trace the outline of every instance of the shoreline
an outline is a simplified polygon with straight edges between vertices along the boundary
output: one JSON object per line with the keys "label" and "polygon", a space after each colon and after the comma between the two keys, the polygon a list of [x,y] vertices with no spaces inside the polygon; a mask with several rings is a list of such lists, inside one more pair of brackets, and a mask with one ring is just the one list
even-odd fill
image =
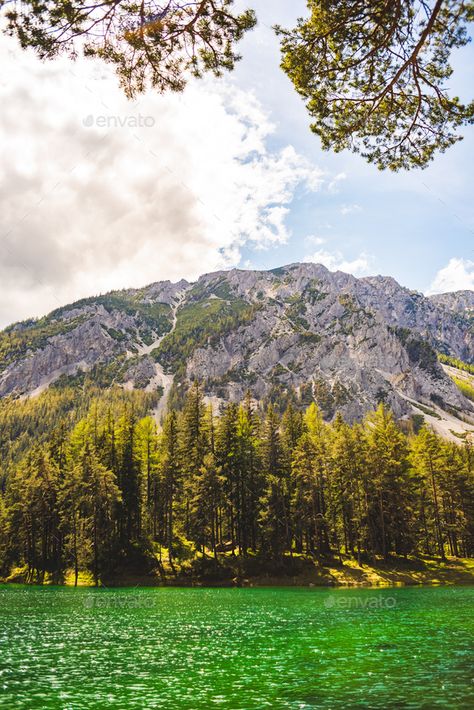
{"label": "shoreline", "polygon": [[[307,558],[286,558],[273,566],[271,562],[254,558],[225,557],[216,562],[208,558],[196,560],[191,564],[182,564],[174,573],[168,565],[147,572],[124,568],[118,572],[103,577],[97,587],[132,588],[136,586],[164,588],[174,587],[189,588],[301,587],[318,588],[382,588],[414,586],[453,586],[474,585],[474,558],[449,558],[444,562],[434,558],[396,558],[371,564],[358,565],[354,559],[345,559],[342,564],[322,564]],[[0,578],[0,584],[12,584],[74,587],[74,575],[69,569],[62,579],[53,579],[46,574],[43,579],[27,577],[25,570],[15,569],[10,575]],[[89,572],[80,572],[77,587],[93,588],[97,586]]]}

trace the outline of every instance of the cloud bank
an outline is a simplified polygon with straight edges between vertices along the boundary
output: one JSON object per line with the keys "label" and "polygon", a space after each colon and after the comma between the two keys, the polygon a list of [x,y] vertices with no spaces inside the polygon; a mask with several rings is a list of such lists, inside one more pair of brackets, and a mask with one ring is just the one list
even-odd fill
{"label": "cloud bank", "polygon": [[323,173],[290,145],[274,147],[274,127],[255,96],[224,83],[191,85],[183,96],[146,95],[133,105],[119,91],[115,76],[102,66],[83,59],[73,64],[64,58],[45,64],[5,40],[0,55],[5,81],[1,89],[0,139],[5,147],[0,170],[0,325],[42,313],[72,300],[114,288],[138,286],[160,279],[196,278],[202,272],[238,265],[243,244],[264,248],[287,241],[289,232],[285,219],[297,190],[319,190]]}
{"label": "cloud bank", "polygon": [[464,290],[474,290],[474,261],[456,257],[450,259],[447,265],[439,270],[427,292],[428,295]]}

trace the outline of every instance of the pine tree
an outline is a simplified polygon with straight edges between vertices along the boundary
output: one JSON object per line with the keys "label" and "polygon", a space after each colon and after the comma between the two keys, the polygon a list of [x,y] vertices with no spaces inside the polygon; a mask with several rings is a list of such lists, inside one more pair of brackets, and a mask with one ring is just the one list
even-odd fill
{"label": "pine tree", "polygon": [[320,544],[320,531],[321,519],[320,500],[318,491],[316,471],[315,467],[316,451],[312,440],[307,432],[301,436],[293,453],[292,462],[293,495],[292,500],[292,509],[293,527],[296,544],[296,551],[301,552],[304,548],[311,553],[321,553]]}
{"label": "pine tree", "polygon": [[318,549],[321,554],[328,554],[330,550],[328,518],[326,491],[328,480],[328,445],[327,428],[322,417],[321,412],[314,402],[305,411],[304,422],[314,450],[315,461],[314,462],[317,482],[318,500],[318,507],[320,523],[318,526]]}
{"label": "pine tree", "polygon": [[2,492],[0,495],[0,575],[7,574],[11,561],[11,555],[7,522],[7,507],[5,503],[5,498]]}
{"label": "pine tree", "polygon": [[52,461],[48,452],[40,447],[36,447],[27,457],[22,465],[18,468],[9,488],[9,513],[8,527],[10,534],[15,533],[19,547],[23,551],[28,570],[29,578],[43,579],[46,571],[56,576],[62,571],[62,533],[60,527],[59,492],[59,470],[57,465]]}
{"label": "pine tree", "polygon": [[86,569],[89,557],[88,545],[83,534],[84,528],[81,518],[85,496],[84,483],[81,468],[72,457],[67,457],[65,467],[65,477],[60,493],[61,519],[61,526],[64,538],[66,560],[68,564],[74,566],[74,583],[77,587],[80,569]]}
{"label": "pine tree", "polygon": [[184,528],[186,536],[190,537],[190,505],[194,492],[195,479],[201,467],[208,448],[208,442],[206,434],[206,411],[200,384],[196,380],[187,394],[180,425],[180,454],[184,485],[183,490],[185,498],[185,521]]}
{"label": "pine tree", "polygon": [[380,404],[376,412],[368,415],[365,420],[365,434],[367,445],[367,466],[370,473],[369,510],[369,523],[371,527],[374,552],[381,554],[386,560],[392,549],[399,554],[404,553],[412,547],[410,525],[410,517],[411,503],[407,505],[411,495],[412,483],[409,476],[408,449],[405,437],[395,423],[393,416],[384,405]]}
{"label": "pine tree", "polygon": [[182,492],[183,480],[180,458],[178,420],[175,412],[171,411],[165,416],[159,449],[160,453],[159,474],[160,478],[163,504],[163,517],[162,536],[168,549],[169,562],[172,563],[174,552],[176,510],[178,503],[178,495]]}
{"label": "pine tree", "polygon": [[339,552],[341,542],[343,542],[345,553],[356,554],[360,565],[362,548],[367,544],[367,536],[366,517],[364,513],[364,491],[363,478],[364,460],[363,439],[357,427],[350,427],[338,413],[330,431],[328,464],[329,472],[329,492],[331,516],[331,537]]}
{"label": "pine tree", "polygon": [[81,560],[85,559],[88,567],[92,569],[95,582],[98,586],[102,571],[110,564],[114,537],[114,520],[117,510],[117,506],[121,501],[121,493],[116,481],[116,475],[101,464],[92,446],[87,442],[81,454],[70,479],[71,483],[71,492],[65,492],[64,498],[65,502],[73,501],[72,522],[76,532],[73,538],[75,558]]}
{"label": "pine tree", "polygon": [[287,517],[288,513],[287,506],[287,492],[281,477],[269,474],[267,478],[266,490],[262,498],[261,505],[260,521],[262,540],[262,549],[276,558],[280,557],[284,551],[287,545]]}
{"label": "pine tree", "polygon": [[126,407],[118,422],[115,435],[117,451],[117,474],[118,484],[122,493],[122,503],[119,518],[119,530],[122,544],[126,546],[132,542],[139,540],[141,535],[141,512],[140,503],[141,481],[141,469],[137,433],[137,420],[133,407]]}
{"label": "pine tree", "polygon": [[283,455],[285,460],[286,465],[291,466],[292,456],[300,438],[303,434],[305,429],[303,416],[302,412],[295,409],[294,406],[290,403],[284,413],[282,418],[281,427],[281,435]]}
{"label": "pine tree", "polygon": [[223,496],[224,479],[220,474],[220,469],[216,466],[215,456],[211,453],[207,453],[195,482],[195,492],[191,506],[191,527],[193,538],[205,556],[206,547],[210,548],[215,558],[217,558],[217,547],[219,539],[219,512],[222,504]]}
{"label": "pine tree", "polygon": [[460,534],[462,542],[462,555],[466,557],[472,557],[474,554],[474,449],[471,438],[466,437],[461,453],[462,461],[463,464],[458,474],[458,513],[460,520]]}
{"label": "pine tree", "polygon": [[240,503],[241,491],[238,430],[239,424],[239,414],[238,407],[231,402],[222,412],[216,432],[216,457],[224,482],[224,506],[225,518],[222,522],[221,539],[225,534],[227,538],[224,543],[231,548],[233,555],[237,546],[242,552],[241,525],[241,508]]}
{"label": "pine tree", "polygon": [[426,498],[422,495],[422,515],[428,541],[432,532],[436,542],[438,553],[442,560],[445,560],[444,537],[442,526],[442,513],[440,495],[440,470],[442,466],[442,452],[441,441],[433,431],[423,427],[414,441],[412,449],[412,458],[417,472],[421,475],[424,489],[430,493]]}
{"label": "pine tree", "polygon": [[262,429],[261,447],[262,467],[266,481],[266,488],[261,501],[261,518],[263,545],[275,556],[280,555],[283,550],[290,548],[291,542],[290,499],[289,488],[290,472],[285,467],[280,430],[280,420],[272,404],[268,406]]}
{"label": "pine tree", "polygon": [[253,408],[249,393],[247,393],[244,404],[239,408],[237,430],[237,456],[240,473],[242,511],[239,517],[239,523],[242,529],[241,538],[244,555],[249,547],[256,553],[258,542],[258,524],[260,509],[260,501],[263,494],[265,483],[261,463],[259,449],[259,420]]}
{"label": "pine tree", "polygon": [[137,423],[137,447],[141,470],[141,482],[140,505],[142,512],[142,531],[145,536],[156,540],[157,534],[161,492],[160,490],[158,440],[155,421],[150,417],[146,417]]}

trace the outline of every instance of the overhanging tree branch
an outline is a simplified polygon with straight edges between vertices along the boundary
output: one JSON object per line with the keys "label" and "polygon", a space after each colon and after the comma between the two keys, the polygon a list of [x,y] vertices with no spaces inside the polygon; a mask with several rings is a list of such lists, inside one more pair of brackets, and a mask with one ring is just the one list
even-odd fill
{"label": "overhanging tree branch", "polygon": [[469,40],[465,26],[474,17],[474,4],[457,0],[399,0],[389,3],[385,0],[309,0],[310,18],[300,21],[293,31],[277,28],[282,44],[282,67],[304,99],[313,121],[312,130],[321,137],[323,146],[338,151],[348,147],[382,168],[398,169],[426,166],[436,151],[443,151],[461,138],[456,131],[459,127],[474,120],[474,102],[464,106],[458,97],[449,97],[445,82],[452,72],[448,62],[451,50],[464,46]]}

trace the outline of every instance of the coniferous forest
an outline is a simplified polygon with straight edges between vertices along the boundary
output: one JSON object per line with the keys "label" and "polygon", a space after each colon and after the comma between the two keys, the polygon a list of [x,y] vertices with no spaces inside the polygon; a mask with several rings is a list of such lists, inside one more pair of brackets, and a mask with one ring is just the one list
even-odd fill
{"label": "coniferous forest", "polygon": [[[37,407],[36,420],[28,413],[30,430],[35,432],[35,444],[24,440],[14,455],[3,449],[2,494],[0,498],[0,562],[3,575],[20,568],[28,581],[63,580],[67,570],[76,582],[81,571],[87,571],[97,583],[131,563],[172,566],[183,559],[218,560],[225,556],[263,556],[268,560],[304,555],[320,560],[350,555],[361,564],[397,556],[416,555],[474,557],[474,448],[467,438],[458,444],[447,442],[417,422],[397,423],[383,404],[359,424],[349,425],[339,415],[328,425],[314,403],[303,412],[290,404],[282,414],[270,403],[265,409],[256,406],[248,395],[241,404],[229,403],[216,416],[204,400],[199,383],[193,384],[181,408],[167,412],[161,428],[147,413],[150,403],[144,393],[83,397],[83,416],[71,425],[72,409],[63,394],[48,393],[48,408],[25,402],[24,407]],[[7,432],[12,442],[16,426],[28,436],[20,406],[4,405],[0,420],[3,440]],[[47,416],[53,410],[60,423],[53,427]]]}

